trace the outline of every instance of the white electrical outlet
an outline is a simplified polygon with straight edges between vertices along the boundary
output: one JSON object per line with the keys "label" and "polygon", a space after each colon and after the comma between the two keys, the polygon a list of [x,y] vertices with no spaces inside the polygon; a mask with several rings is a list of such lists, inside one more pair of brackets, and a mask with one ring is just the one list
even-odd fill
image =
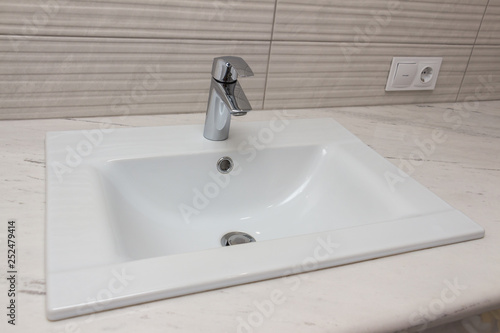
{"label": "white electrical outlet", "polygon": [[394,57],[391,66],[385,90],[390,91],[426,90],[434,90],[442,61],[442,57]]}

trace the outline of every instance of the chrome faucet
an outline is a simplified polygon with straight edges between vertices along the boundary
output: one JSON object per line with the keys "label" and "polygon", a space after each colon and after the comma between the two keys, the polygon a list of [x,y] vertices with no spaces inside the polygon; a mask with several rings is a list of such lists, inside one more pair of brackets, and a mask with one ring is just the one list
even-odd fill
{"label": "chrome faucet", "polygon": [[216,141],[227,140],[230,126],[231,115],[238,116],[242,116],[253,109],[250,104],[240,85],[237,80],[238,76],[245,77],[254,75],[248,64],[241,57],[226,56],[214,58],[212,69],[212,75],[204,131],[204,137],[209,140]]}

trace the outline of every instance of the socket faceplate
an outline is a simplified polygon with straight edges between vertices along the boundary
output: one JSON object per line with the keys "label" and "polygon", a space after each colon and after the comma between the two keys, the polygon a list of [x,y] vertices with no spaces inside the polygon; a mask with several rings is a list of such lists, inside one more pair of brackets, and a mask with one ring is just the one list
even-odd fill
{"label": "socket faceplate", "polygon": [[426,90],[434,90],[437,80],[442,61],[442,57],[394,57],[391,66],[385,90],[390,91]]}

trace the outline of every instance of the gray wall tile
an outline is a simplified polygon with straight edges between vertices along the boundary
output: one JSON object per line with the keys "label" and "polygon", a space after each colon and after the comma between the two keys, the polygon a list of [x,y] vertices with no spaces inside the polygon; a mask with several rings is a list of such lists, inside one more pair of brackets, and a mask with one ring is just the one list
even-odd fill
{"label": "gray wall tile", "polygon": [[[360,53],[354,54],[347,58],[343,55],[341,43],[291,42],[273,42],[265,102],[264,108],[297,108],[408,103],[431,102],[446,102],[455,101],[472,46],[433,45],[432,49],[425,45],[413,44],[367,44]],[[443,62],[435,91],[399,92],[384,92],[391,61],[393,56],[443,56]]]}
{"label": "gray wall tile", "polygon": [[448,0],[430,1],[416,0],[412,1],[364,0],[360,1],[326,0],[315,1],[307,0],[278,0],[274,40],[285,41],[321,41],[415,43],[472,44],[476,36],[487,0],[466,0],[452,1]]}
{"label": "gray wall tile", "polygon": [[196,0],[98,0],[88,1],[66,0],[41,1],[35,0],[3,0],[0,4],[0,34],[21,35],[20,41],[24,35],[48,36],[118,37],[169,38],[263,40],[269,40],[271,33],[275,0],[212,0],[208,1]]}
{"label": "gray wall tile", "polygon": [[492,100],[499,99],[500,95],[500,46],[491,46],[475,45],[462,85],[458,99],[458,101],[466,101],[471,102],[479,100]]}
{"label": "gray wall tile", "polygon": [[480,31],[475,44],[491,44],[500,45],[500,0],[490,0],[485,14],[482,22]]}
{"label": "gray wall tile", "polygon": [[269,42],[241,41],[161,40],[103,38],[33,37],[17,52],[12,52],[2,36],[0,40],[0,118],[7,119],[118,115],[127,111],[133,114],[169,113],[182,112],[200,112],[206,110],[212,58],[227,54],[242,56],[248,61],[255,73],[255,77],[240,80],[253,107],[257,109],[262,107],[269,46]]}
{"label": "gray wall tile", "polygon": [[[124,113],[141,114],[199,112],[206,108],[212,58],[221,55],[238,55],[244,57],[256,72],[256,76],[241,82],[254,108],[289,108],[457,101],[475,92],[479,77],[490,80],[490,94],[481,98],[499,99],[500,0],[358,0],[354,1],[322,0],[99,0],[92,1],[60,0],[41,2],[37,0],[5,0],[0,3],[0,119],[12,119],[115,115]],[[444,61],[435,91],[385,92],[385,85],[392,56],[442,56]],[[153,75],[162,79],[151,84],[148,80]]]}

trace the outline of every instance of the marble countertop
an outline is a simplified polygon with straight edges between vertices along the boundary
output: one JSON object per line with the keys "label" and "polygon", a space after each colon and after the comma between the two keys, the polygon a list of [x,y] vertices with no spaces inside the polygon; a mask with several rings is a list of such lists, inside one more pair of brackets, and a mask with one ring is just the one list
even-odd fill
{"label": "marble countertop", "polygon": [[[288,118],[309,118],[332,117],[395,165],[405,168],[415,179],[485,228],[487,234],[483,239],[413,252],[297,275],[292,284],[280,278],[200,293],[54,322],[45,319],[44,241],[45,179],[44,137],[47,131],[74,130],[99,128],[104,121],[117,128],[136,126],[156,126],[203,123],[205,114],[138,116],[121,116],[106,118],[79,118],[9,121],[0,121],[0,207],[2,222],[0,242],[6,244],[7,219],[16,219],[18,227],[18,315],[16,328],[8,324],[4,313],[0,326],[10,332],[94,332],[107,331],[136,332],[140,331],[157,332],[371,332],[416,331],[476,314],[500,308],[500,217],[498,206],[500,202],[500,100],[469,105],[447,103],[443,104],[359,107],[282,111]],[[283,302],[263,312],[262,306],[274,290],[280,290],[284,296]],[[251,121],[271,119],[273,112],[256,111],[232,121]],[[446,141],[422,148],[421,143],[431,139],[435,128],[446,132]],[[2,278],[7,270],[5,254],[0,263]],[[0,280],[0,290],[7,290],[6,278]],[[0,304],[8,303],[6,293],[2,292]]]}

